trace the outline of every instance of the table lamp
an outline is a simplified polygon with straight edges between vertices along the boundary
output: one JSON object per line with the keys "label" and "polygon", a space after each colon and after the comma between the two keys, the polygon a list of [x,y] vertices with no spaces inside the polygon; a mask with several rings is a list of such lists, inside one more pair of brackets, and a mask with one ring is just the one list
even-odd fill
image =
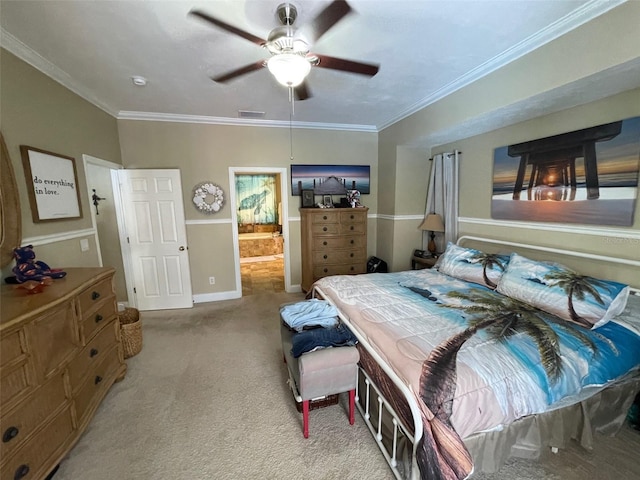
{"label": "table lamp", "polygon": [[434,255],[436,251],[435,236],[435,232],[444,232],[445,230],[442,218],[439,214],[431,213],[426,216],[419,228],[422,230],[431,231],[430,240],[427,247],[430,253]]}

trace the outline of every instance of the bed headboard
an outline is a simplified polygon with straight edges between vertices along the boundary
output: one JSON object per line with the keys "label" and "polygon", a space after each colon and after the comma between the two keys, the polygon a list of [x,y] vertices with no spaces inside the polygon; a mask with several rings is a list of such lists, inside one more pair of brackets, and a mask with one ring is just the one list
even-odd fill
{"label": "bed headboard", "polygon": [[553,261],[567,266],[584,275],[617,281],[629,285],[636,295],[640,294],[640,261],[631,259],[555,248],[531,244],[527,244],[470,235],[463,235],[457,241],[457,245],[475,248],[490,253],[497,253],[506,254],[515,252],[536,260]]}

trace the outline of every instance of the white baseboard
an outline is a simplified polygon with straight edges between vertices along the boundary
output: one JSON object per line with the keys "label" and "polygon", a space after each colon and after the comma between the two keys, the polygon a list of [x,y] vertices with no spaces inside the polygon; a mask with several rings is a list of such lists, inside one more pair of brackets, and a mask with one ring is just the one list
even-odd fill
{"label": "white baseboard", "polygon": [[220,301],[241,298],[242,296],[241,291],[227,291],[225,292],[221,292],[201,294],[197,294],[193,295],[193,300],[194,304]]}
{"label": "white baseboard", "polygon": [[[193,304],[212,302],[235,299],[243,297],[240,291],[227,291],[225,292],[221,292],[201,294],[197,294],[193,295]],[[290,289],[286,293],[301,293],[302,291],[301,285],[292,285]]]}

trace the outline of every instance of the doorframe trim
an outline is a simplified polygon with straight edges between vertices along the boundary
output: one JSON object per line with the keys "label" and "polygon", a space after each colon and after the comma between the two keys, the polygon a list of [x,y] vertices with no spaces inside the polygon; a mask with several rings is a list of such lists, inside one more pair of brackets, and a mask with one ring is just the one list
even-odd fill
{"label": "doorframe trim", "polygon": [[279,174],[280,178],[280,186],[281,198],[280,198],[282,218],[281,219],[282,225],[284,269],[285,292],[292,292],[291,283],[289,237],[289,218],[288,211],[289,185],[287,173],[289,169],[280,167],[229,167],[229,196],[231,211],[231,216],[235,271],[235,282],[237,287],[237,291],[242,297],[242,288],[240,264],[238,231],[237,216],[237,202],[235,188],[235,178],[237,174],[249,174],[253,173],[264,174]]}

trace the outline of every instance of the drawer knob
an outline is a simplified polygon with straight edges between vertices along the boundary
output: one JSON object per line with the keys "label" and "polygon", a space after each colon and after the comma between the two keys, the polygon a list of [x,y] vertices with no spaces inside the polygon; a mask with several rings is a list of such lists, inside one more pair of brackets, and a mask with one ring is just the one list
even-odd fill
{"label": "drawer knob", "polygon": [[353,271],[354,269],[353,265],[352,267],[351,265],[350,270]]}
{"label": "drawer knob", "polygon": [[350,241],[351,244],[354,244],[355,242],[352,238]]}
{"label": "drawer knob", "polygon": [[16,470],[14,474],[14,480],[19,480],[25,477],[29,472],[29,466],[25,464],[21,464]]}
{"label": "drawer knob", "polygon": [[322,219],[327,220],[327,216],[326,215],[322,217],[324,218]]}
{"label": "drawer knob", "polygon": [[95,317],[95,323],[98,323],[103,320],[103,316],[101,314],[97,314]]}
{"label": "drawer knob", "polygon": [[325,231],[327,231],[327,227],[323,227],[323,231],[327,232]]}
{"label": "drawer knob", "polygon": [[324,247],[325,246],[328,244],[325,240],[323,243]]}
{"label": "drawer knob", "polygon": [[93,291],[91,295],[92,300],[96,300],[100,297],[100,293],[96,291]]}
{"label": "drawer knob", "polygon": [[102,377],[97,375],[94,380],[94,384],[97,385],[104,379]]}
{"label": "drawer knob", "polygon": [[328,271],[327,267],[326,269],[325,267],[323,271],[325,272],[323,273],[325,273],[329,272]]}
{"label": "drawer knob", "polygon": [[355,218],[353,214],[349,217],[353,220]]}
{"label": "drawer knob", "polygon": [[354,257],[354,253],[351,253],[350,256],[351,257],[353,258]]}
{"label": "drawer knob", "polygon": [[99,352],[97,349],[93,348],[90,351],[90,355],[88,355],[92,358],[96,356]]}
{"label": "drawer knob", "polygon": [[4,433],[2,439],[3,443],[7,443],[17,436],[19,432],[18,428],[14,426],[10,426]]}
{"label": "drawer knob", "polygon": [[328,257],[329,256],[325,255],[322,257],[326,260]]}
{"label": "drawer knob", "polygon": [[350,226],[350,230],[354,230],[354,226]]}

